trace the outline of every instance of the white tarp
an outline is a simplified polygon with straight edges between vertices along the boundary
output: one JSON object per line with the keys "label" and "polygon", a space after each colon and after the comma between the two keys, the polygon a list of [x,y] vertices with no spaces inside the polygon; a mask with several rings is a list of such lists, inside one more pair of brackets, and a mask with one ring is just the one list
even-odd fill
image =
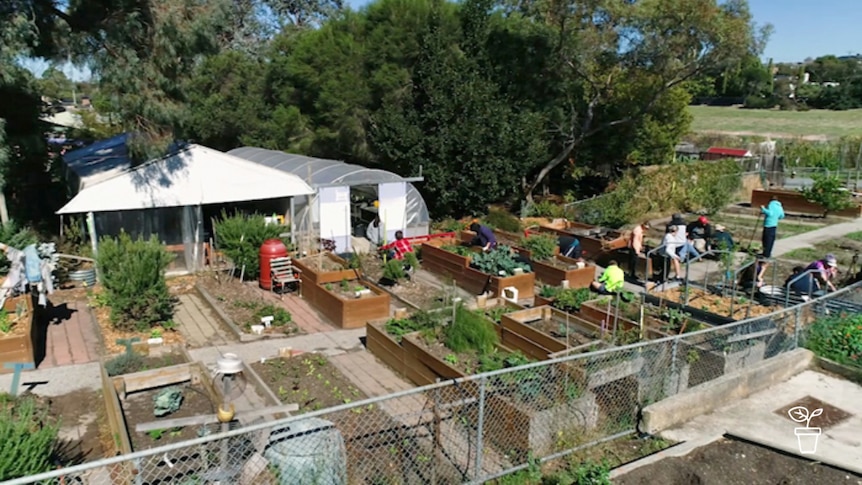
{"label": "white tarp", "polygon": [[406,183],[402,182],[384,183],[378,185],[378,194],[379,204],[378,213],[382,224],[385,229],[386,241],[391,243],[395,238],[395,232],[399,230],[405,230],[406,226]]}
{"label": "white tarp", "polygon": [[351,246],[350,188],[345,186],[338,187],[320,187],[318,194],[320,221],[320,238],[334,240],[336,245],[336,253],[350,252]]}
{"label": "white tarp", "polygon": [[146,163],[121,175],[84,189],[56,213],[61,214],[131,210],[202,205],[308,195],[314,192],[310,186],[297,176],[198,145],[190,145],[175,154]]}

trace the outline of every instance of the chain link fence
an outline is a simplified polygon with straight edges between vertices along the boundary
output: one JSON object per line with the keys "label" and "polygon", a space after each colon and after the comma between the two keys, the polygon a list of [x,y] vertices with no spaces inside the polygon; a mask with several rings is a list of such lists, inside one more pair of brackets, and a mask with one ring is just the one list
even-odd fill
{"label": "chain link fence", "polygon": [[862,310],[862,288],[859,284],[778,312],[696,332],[643,341],[619,348],[596,342],[598,350],[467,377],[288,418],[221,432],[219,425],[202,428],[196,440],[145,450],[8,482],[12,485],[33,483],[109,485],[202,484],[441,484],[482,482],[523,469],[538,461],[551,461],[590,446],[635,432],[641,410],[650,404],[797,348],[803,328],[820,316]]}

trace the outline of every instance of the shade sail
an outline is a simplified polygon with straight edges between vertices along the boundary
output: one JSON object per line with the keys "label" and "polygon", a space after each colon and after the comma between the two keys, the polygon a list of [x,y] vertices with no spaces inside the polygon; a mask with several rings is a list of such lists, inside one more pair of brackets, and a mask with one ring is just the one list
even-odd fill
{"label": "shade sail", "polygon": [[57,213],[62,214],[132,210],[201,205],[310,195],[315,191],[298,176],[277,170],[199,145],[189,145],[178,152],[163,158],[149,162],[113,178],[84,189]]}

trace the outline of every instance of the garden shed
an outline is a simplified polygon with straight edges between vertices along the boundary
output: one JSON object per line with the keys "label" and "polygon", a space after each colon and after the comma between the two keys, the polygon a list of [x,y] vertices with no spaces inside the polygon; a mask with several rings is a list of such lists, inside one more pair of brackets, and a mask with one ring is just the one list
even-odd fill
{"label": "garden shed", "polygon": [[171,270],[194,271],[203,267],[210,230],[211,216],[226,208],[250,206],[250,210],[283,215],[286,221],[293,220],[294,199],[314,195],[314,190],[299,177],[212,149],[194,144],[182,146],[164,157],[135,166],[129,162],[124,140],[83,148],[84,154],[73,152],[66,157],[69,168],[78,175],[78,180],[71,182],[80,189],[72,200],[57,212],[61,215],[86,214],[86,223],[94,252],[97,248],[97,237],[116,236],[123,230],[134,237],[155,235],[177,256]]}
{"label": "garden shed", "polygon": [[428,235],[430,220],[425,200],[412,182],[423,181],[422,177],[404,177],[388,171],[351,164],[339,161],[315,158],[253,147],[243,147],[228,151],[229,154],[302,178],[315,190],[315,196],[304,201],[297,199],[296,228],[298,233],[304,235],[319,234],[319,238],[335,240],[336,252],[351,252],[351,236],[364,237],[369,223],[379,217],[381,236],[385,233],[385,240],[391,241],[396,231],[402,230],[407,237]]}

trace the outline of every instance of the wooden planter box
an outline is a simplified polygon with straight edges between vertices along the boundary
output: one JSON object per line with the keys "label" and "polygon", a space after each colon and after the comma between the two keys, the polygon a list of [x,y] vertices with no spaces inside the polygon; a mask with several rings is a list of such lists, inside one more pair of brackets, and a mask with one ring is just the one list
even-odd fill
{"label": "wooden planter box", "polygon": [[689,314],[693,318],[698,321],[714,326],[722,326],[737,321],[727,316],[720,315],[676,302],[665,299],[661,299],[652,294],[646,294],[644,301],[651,304],[658,306],[666,307],[682,311]]}
{"label": "wooden planter box", "polygon": [[486,291],[490,291],[493,297],[499,297],[503,288],[514,287],[519,291],[518,299],[528,299],[534,296],[535,274],[529,273],[504,277],[488,275],[470,267],[470,257],[461,256],[442,249],[436,245],[426,243],[422,245],[423,262],[423,268],[440,275],[454,279],[459,286],[472,293],[478,295]]}
{"label": "wooden planter box", "polygon": [[[826,211],[821,205],[810,202],[803,197],[802,192],[786,190],[753,190],[751,197],[751,207],[757,209],[761,206],[767,206],[773,196],[776,196],[781,203],[785,212],[792,213],[798,213],[816,215],[823,215]],[[862,206],[857,203],[856,206],[839,211],[832,212],[831,215],[856,218],[862,216]]]}
{"label": "wooden planter box", "polygon": [[[215,403],[221,402],[220,396],[212,386],[212,374],[203,364],[197,362],[182,364],[113,377],[108,377],[104,365],[101,366],[102,383],[108,424],[112,435],[120,453],[127,454],[137,450],[133,450],[130,437],[136,423],[127,423],[121,404],[127,394],[187,382],[203,387],[208,397]],[[131,478],[143,473],[145,482],[160,481],[165,484],[199,472],[207,467],[206,458],[199,448],[177,450],[171,456],[171,464],[166,464],[162,456],[155,456],[142,459],[137,468],[130,461],[115,465],[111,472],[113,483],[133,483]]]}
{"label": "wooden planter box", "polygon": [[418,386],[423,386],[437,382],[438,376],[424,364],[418,360],[413,353],[408,353],[402,344],[398,342],[386,332],[385,325],[388,319],[384,319],[366,323],[366,345],[369,351],[388,366],[408,379]]}
{"label": "wooden planter box", "polygon": [[599,336],[601,330],[592,323],[549,306],[541,306],[522,310],[502,315],[501,320],[502,333],[501,342],[507,347],[520,349],[525,355],[537,360],[546,360],[553,357],[553,354],[559,354],[570,350],[574,353],[576,351],[565,342],[534,327],[529,324],[538,320],[553,320],[563,324],[567,324],[583,335],[594,338],[595,341],[585,345],[582,351],[587,351],[594,345],[602,346]]}
{"label": "wooden planter box", "polygon": [[579,240],[585,256],[594,260],[606,253],[610,253],[628,246],[628,238],[626,234],[620,231],[603,229],[599,227],[570,221],[560,222],[561,223],[540,225],[537,230],[540,232],[550,233],[560,236],[574,236]]}
{"label": "wooden planter box", "polygon": [[327,290],[325,284],[340,284],[343,279],[335,281],[304,286],[303,291],[304,298],[310,302],[317,310],[328,318],[337,326],[344,329],[361,328],[369,321],[387,317],[390,313],[390,295],[382,289],[368,281],[356,279],[355,274],[353,279],[349,280],[349,284],[360,283],[371,290],[373,294],[354,299],[343,299],[331,291]]}
{"label": "wooden planter box", "polygon": [[536,279],[541,282],[553,286],[561,286],[564,281],[568,281],[568,288],[588,288],[595,278],[596,266],[587,264],[584,268],[578,268],[575,266],[578,261],[558,254],[553,256],[555,260],[564,264],[569,265],[569,269],[562,269],[541,261],[531,261],[532,268]]}
{"label": "wooden planter box", "polygon": [[[510,246],[515,252],[525,257],[529,258],[530,252],[524,248],[520,247],[520,242],[523,235],[495,229],[492,231],[498,240],[498,244]],[[475,232],[468,230],[462,230],[459,234],[459,239],[462,244],[469,244],[476,236]],[[510,241],[514,242],[508,244],[506,244]]]}
{"label": "wooden planter box", "polygon": [[[335,255],[325,251],[322,255],[312,256],[300,259],[294,259],[293,263],[298,270],[302,271],[300,275],[303,286],[303,292],[305,289],[305,285],[311,286],[328,283],[339,282],[345,279],[350,280],[358,279],[361,276],[359,270],[353,269],[347,269],[348,263],[343,259]],[[346,269],[334,271],[318,271],[317,258],[323,258],[341,265]]]}
{"label": "wooden planter box", "polygon": [[599,325],[603,325],[611,329],[616,320],[619,330],[627,331],[634,329],[639,329],[640,325],[636,321],[626,318],[621,315],[617,316],[615,311],[615,307],[611,304],[609,312],[607,304],[599,304],[597,299],[582,303],[579,314],[585,319]]}
{"label": "wooden planter box", "polygon": [[[24,363],[35,364],[35,350],[39,344],[38,339],[39,335],[38,329],[33,325],[34,317],[34,309],[32,296],[28,293],[20,296],[7,299],[2,308],[8,313],[10,319],[17,319],[15,325],[15,335],[0,336],[0,363]],[[0,374],[13,372],[13,369],[0,368]],[[22,311],[21,317],[16,316],[19,306]]]}

